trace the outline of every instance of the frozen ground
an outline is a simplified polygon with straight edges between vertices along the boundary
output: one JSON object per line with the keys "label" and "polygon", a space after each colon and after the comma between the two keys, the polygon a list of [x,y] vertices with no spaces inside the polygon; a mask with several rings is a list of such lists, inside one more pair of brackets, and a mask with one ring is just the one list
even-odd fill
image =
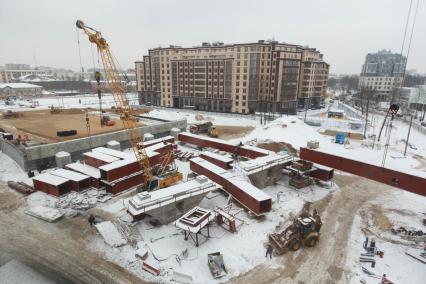
{"label": "frozen ground", "polygon": [[[232,234],[217,226],[212,227],[211,238],[197,248],[190,240],[184,241],[182,234],[171,224],[155,228],[146,220],[140,221],[136,227],[143,239],[138,246],[147,246],[149,253],[149,262],[162,269],[161,277],[157,278],[141,269],[141,263],[134,255],[136,248],[126,245],[117,249],[107,246],[98,234],[86,239],[81,243],[95,255],[100,255],[127,269],[145,280],[167,282],[171,279],[173,270],[190,274],[196,283],[215,283],[208,270],[206,254],[221,251],[230,274],[219,282],[244,283],[296,283],[300,281],[307,283],[358,283],[362,277],[369,283],[377,283],[377,279],[370,278],[362,272],[358,260],[365,236],[376,236],[378,248],[385,250],[385,258],[377,260],[376,274],[386,273],[395,283],[417,283],[426,277],[426,269],[417,261],[405,255],[405,251],[411,244],[390,233],[389,227],[400,226],[422,229],[420,222],[426,209],[426,198],[412,194],[350,175],[337,175],[336,180],[337,185],[327,188],[315,187],[302,190],[296,190],[288,187],[286,177],[277,184],[264,190],[274,198],[273,210],[260,220],[253,219],[243,210],[236,215],[242,220],[237,233]],[[360,141],[351,140],[349,145],[344,146],[333,143],[330,136],[321,135],[316,128],[306,125],[295,116],[284,116],[264,126],[260,125],[260,120],[250,116],[224,114],[202,113],[203,117],[220,125],[254,126],[255,130],[244,137],[235,140],[250,143],[266,141],[286,142],[297,148],[306,145],[308,140],[320,141],[320,150],[376,164],[381,164],[383,149],[364,147]],[[313,202],[315,207],[319,208],[324,221],[320,243],[313,249],[305,249],[269,260],[264,257],[267,234],[288,223],[292,214],[297,214],[306,201]],[[425,176],[424,158],[426,153],[425,136],[412,130],[412,142],[418,149],[409,148],[408,158],[401,158],[403,147],[399,140],[405,137],[407,126],[397,121],[392,133],[386,166],[403,171]],[[0,152],[0,180],[27,180],[26,175],[7,157]],[[127,220],[125,197],[118,197],[95,209],[106,213],[112,220],[118,218]],[[196,112],[158,109],[151,112],[151,116],[168,119],[187,118],[189,123],[196,121]],[[227,204],[227,200],[221,193],[210,193],[199,206],[210,209]],[[26,199],[29,204],[50,204],[50,199],[37,192]],[[385,216],[391,225],[383,227],[376,224],[373,216]],[[188,162],[178,162],[178,168],[186,175],[189,171]],[[197,151],[193,148],[179,146],[184,151]],[[183,257],[182,252],[188,248],[188,257]],[[276,195],[283,191],[279,202]],[[8,224],[6,218],[3,223]],[[235,213],[238,207],[234,206]]]}

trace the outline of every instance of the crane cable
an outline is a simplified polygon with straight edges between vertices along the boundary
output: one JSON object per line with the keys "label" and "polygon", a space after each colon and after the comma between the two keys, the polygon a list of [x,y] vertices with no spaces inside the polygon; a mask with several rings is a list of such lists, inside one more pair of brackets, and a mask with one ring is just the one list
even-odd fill
{"label": "crane cable", "polygon": [[[88,109],[85,110],[85,115],[86,125],[87,135],[89,139],[89,144],[90,148],[92,148],[91,133],[89,117],[88,113]],[[79,35],[78,28],[76,28],[77,40],[78,49],[80,68],[81,72],[84,73],[84,70],[82,64],[81,51]],[[86,97],[84,93],[84,98]]]}

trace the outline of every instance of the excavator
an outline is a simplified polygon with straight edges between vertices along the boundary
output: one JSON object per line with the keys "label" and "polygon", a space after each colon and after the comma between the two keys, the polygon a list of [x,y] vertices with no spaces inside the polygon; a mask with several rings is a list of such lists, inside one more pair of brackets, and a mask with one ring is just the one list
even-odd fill
{"label": "excavator", "polygon": [[142,187],[137,191],[155,189],[158,185],[158,180],[154,179],[149,159],[143,145],[143,138],[138,129],[134,114],[127,97],[126,87],[122,82],[118,72],[116,63],[108,43],[99,31],[85,25],[83,21],[77,19],[76,24],[77,28],[82,29],[87,36],[90,42],[96,45],[102,61],[108,86],[113,96],[116,106],[117,111],[123,124],[124,129],[126,129],[128,134],[130,143],[137,160],[144,172],[144,181]]}
{"label": "excavator", "polygon": [[309,247],[314,247],[319,240],[320,236],[319,230],[320,231],[322,224],[318,211],[314,209],[312,214],[306,211],[299,215],[299,217],[294,220],[293,219],[293,223],[280,233],[272,234],[269,235],[269,239],[270,243],[275,249],[278,255],[282,254],[290,250],[292,251],[296,251],[300,249],[302,245]]}

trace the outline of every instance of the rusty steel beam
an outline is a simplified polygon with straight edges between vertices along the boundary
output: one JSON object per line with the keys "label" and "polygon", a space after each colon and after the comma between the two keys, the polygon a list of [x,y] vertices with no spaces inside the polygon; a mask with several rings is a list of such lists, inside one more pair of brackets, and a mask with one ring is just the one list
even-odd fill
{"label": "rusty steel beam", "polygon": [[418,176],[416,176],[401,172],[354,160],[330,154],[322,152],[301,147],[300,150],[300,158],[329,167],[330,167],[356,175],[360,176],[379,182],[417,194],[426,196],[426,179]]}

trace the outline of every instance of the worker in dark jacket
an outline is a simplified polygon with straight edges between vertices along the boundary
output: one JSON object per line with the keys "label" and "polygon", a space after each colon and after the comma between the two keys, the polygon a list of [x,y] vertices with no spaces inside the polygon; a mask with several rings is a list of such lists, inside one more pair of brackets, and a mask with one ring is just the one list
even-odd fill
{"label": "worker in dark jacket", "polygon": [[91,227],[92,226],[95,224],[95,216],[92,214],[90,214],[88,218],[88,221]]}
{"label": "worker in dark jacket", "polygon": [[269,254],[270,259],[272,259],[273,247],[269,244],[268,244],[265,257],[267,257]]}

